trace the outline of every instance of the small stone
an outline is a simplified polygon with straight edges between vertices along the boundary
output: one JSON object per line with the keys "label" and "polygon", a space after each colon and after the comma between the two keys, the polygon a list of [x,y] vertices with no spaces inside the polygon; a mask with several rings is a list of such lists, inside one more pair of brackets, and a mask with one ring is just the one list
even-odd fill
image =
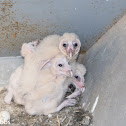
{"label": "small stone", "polygon": [[90,124],[90,126],[93,126],[93,124]]}
{"label": "small stone", "polygon": [[20,124],[23,126],[25,126],[25,123],[23,122]]}
{"label": "small stone", "polygon": [[91,118],[89,116],[85,116],[84,121],[83,119],[84,123],[84,124],[89,125],[90,121]]}
{"label": "small stone", "polygon": [[90,117],[89,116],[85,116],[86,119],[90,120]]}
{"label": "small stone", "polygon": [[39,121],[42,122],[42,118],[40,116]]}
{"label": "small stone", "polygon": [[11,122],[14,122],[15,120],[16,119],[11,119]]}
{"label": "small stone", "polygon": [[49,113],[48,118],[52,118],[52,114],[50,114]]}
{"label": "small stone", "polygon": [[1,111],[3,112],[0,112],[0,120],[3,119],[6,121],[9,121],[10,120],[10,116],[9,112],[5,111]]}

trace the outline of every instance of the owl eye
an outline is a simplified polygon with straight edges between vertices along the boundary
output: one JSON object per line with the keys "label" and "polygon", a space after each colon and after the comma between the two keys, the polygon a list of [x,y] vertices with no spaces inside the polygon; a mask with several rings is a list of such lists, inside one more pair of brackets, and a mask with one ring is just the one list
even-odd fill
{"label": "owl eye", "polygon": [[57,66],[61,67],[64,65],[60,64]]}
{"label": "owl eye", "polygon": [[34,44],[31,45],[34,47]]}
{"label": "owl eye", "polygon": [[76,79],[80,78],[78,77],[80,76],[75,76]]}
{"label": "owl eye", "polygon": [[79,81],[82,79],[78,76],[76,75],[74,76],[78,82]]}
{"label": "owl eye", "polygon": [[67,47],[67,44],[65,43],[64,42],[63,47]]}
{"label": "owl eye", "polygon": [[77,43],[74,43],[74,44],[75,49],[78,45]]}

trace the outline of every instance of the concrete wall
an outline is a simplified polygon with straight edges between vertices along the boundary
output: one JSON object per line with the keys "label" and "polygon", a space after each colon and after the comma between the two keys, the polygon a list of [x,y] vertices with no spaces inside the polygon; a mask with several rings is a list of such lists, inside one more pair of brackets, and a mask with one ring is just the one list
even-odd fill
{"label": "concrete wall", "polygon": [[12,73],[13,72],[14,72],[17,67],[23,64],[23,62],[24,62],[22,57],[18,56],[20,57],[1,57],[0,60],[0,87],[3,86],[7,85],[10,77]]}
{"label": "concrete wall", "polygon": [[74,32],[78,34],[83,44],[83,46],[82,51],[86,50],[91,47],[102,34],[106,32],[109,27],[121,16],[126,8],[126,1],[124,0],[61,0],[7,0],[1,0],[0,3],[0,56],[13,56],[20,55],[20,48],[22,44],[22,43],[31,41],[35,39],[41,39],[45,36],[56,33],[61,34],[65,32]]}
{"label": "concrete wall", "polygon": [[87,108],[87,110],[91,110],[94,104],[96,97],[100,96],[99,97],[99,98],[96,108],[94,112],[94,126],[122,126],[126,125],[126,83],[126,32],[126,14],[122,19],[109,30],[93,47],[88,50],[85,56],[84,63],[87,69],[87,74],[85,78],[86,80],[86,89],[83,95],[82,102],[85,103],[85,108]]}

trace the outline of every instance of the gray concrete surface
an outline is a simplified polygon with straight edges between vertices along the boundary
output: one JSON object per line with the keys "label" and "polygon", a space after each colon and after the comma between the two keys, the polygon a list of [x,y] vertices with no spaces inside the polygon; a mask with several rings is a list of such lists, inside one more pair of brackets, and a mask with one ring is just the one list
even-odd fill
{"label": "gray concrete surface", "polygon": [[0,60],[0,86],[3,86],[8,84],[8,79],[9,81],[10,76],[15,69],[22,64],[23,64],[23,58],[19,57],[1,57]]}
{"label": "gray concrete surface", "polygon": [[88,51],[87,52],[85,56],[84,63],[87,69],[86,82],[86,90],[83,95],[82,103],[86,103],[85,108],[89,109],[90,111],[92,107],[95,100],[97,96],[99,96],[99,100],[97,104],[96,108],[94,112],[94,126],[125,126],[126,124],[126,15],[116,24]]}
{"label": "gray concrete surface", "polygon": [[0,0],[0,52],[0,56],[16,56],[20,54],[20,48],[23,42],[29,42],[36,39],[41,39],[47,35],[56,33],[58,34],[62,34],[65,32],[74,32],[79,35],[81,41],[83,46],[82,51],[89,49],[97,40],[100,37],[114,24],[125,11],[126,7],[126,0]]}

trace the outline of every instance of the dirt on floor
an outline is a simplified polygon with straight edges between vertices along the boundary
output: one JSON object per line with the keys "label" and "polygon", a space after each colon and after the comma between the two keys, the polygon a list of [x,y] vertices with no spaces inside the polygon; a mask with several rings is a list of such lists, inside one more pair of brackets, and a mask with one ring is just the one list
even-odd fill
{"label": "dirt on floor", "polygon": [[[92,123],[93,121],[92,116],[88,111],[84,111],[84,107],[83,109],[82,106],[79,101],[80,101],[81,96],[76,98],[78,102],[78,104],[77,105],[73,107],[69,107],[65,108],[59,112],[57,113],[50,114],[46,116],[41,115],[33,116],[28,115],[25,111],[24,106],[18,105],[15,103],[14,102],[10,105],[9,105],[4,102],[4,98],[6,94],[7,91],[6,88],[3,88],[0,92],[0,112],[3,111],[8,111],[10,114],[10,124],[6,124],[9,126],[90,126],[94,125]],[[4,126],[3,123],[2,126]]]}

